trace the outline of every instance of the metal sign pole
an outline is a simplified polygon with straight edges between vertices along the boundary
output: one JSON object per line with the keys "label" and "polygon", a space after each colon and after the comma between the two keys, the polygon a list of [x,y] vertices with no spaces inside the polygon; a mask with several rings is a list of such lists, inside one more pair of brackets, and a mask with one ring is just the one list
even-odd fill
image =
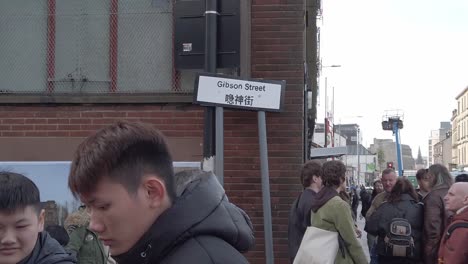
{"label": "metal sign pole", "polygon": [[[217,65],[217,20],[218,16],[217,7],[217,0],[206,0],[205,21],[205,72],[216,73]],[[204,171],[211,171],[214,169],[215,155],[216,154],[215,137],[215,108],[211,106],[205,107],[204,118],[203,150],[203,163],[202,167]]]}
{"label": "metal sign pole", "polygon": [[263,207],[264,228],[265,244],[266,264],[274,264],[273,244],[272,231],[271,205],[270,190],[269,175],[268,154],[267,145],[266,124],[265,111],[259,111],[258,114],[259,144],[260,150],[261,172],[262,191]]}
{"label": "metal sign pole", "polygon": [[223,107],[216,106],[216,130],[215,135],[216,149],[215,172],[216,175],[221,185],[224,186],[224,119],[223,121],[224,117]]}
{"label": "metal sign pole", "polygon": [[245,109],[258,111],[258,123],[262,190],[265,246],[266,264],[274,264],[274,259],[272,229],[272,220],[270,190],[267,141],[266,122],[265,111],[281,112],[283,108],[286,81],[244,79],[236,77],[209,73],[198,74],[195,83],[194,98],[194,102],[204,105],[215,105],[216,106],[216,171],[219,177],[221,183],[223,183],[224,156],[223,155],[223,107]]}

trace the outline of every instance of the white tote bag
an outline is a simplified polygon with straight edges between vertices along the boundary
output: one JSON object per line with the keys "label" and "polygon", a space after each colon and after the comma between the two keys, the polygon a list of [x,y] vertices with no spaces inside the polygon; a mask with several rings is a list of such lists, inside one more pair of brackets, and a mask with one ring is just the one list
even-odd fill
{"label": "white tote bag", "polygon": [[293,264],[334,264],[336,256],[338,252],[339,247],[338,238],[338,233],[321,229],[315,227],[309,226],[306,231],[302,240],[297,254],[294,260]]}

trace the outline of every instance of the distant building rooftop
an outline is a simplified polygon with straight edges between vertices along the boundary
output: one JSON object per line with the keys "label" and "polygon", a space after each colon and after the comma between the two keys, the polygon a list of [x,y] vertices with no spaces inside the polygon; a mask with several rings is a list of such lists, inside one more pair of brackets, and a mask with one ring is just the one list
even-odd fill
{"label": "distant building rooftop", "polygon": [[315,148],[311,149],[311,154],[310,158],[313,159],[325,158],[334,157],[339,157],[345,155],[347,152],[347,148],[345,147],[334,147],[332,148]]}

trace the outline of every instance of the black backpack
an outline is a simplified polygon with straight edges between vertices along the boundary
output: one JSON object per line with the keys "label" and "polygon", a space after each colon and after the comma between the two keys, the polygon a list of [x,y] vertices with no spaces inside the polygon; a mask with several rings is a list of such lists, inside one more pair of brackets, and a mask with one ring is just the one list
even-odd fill
{"label": "black backpack", "polygon": [[411,225],[407,219],[403,218],[393,218],[390,223],[389,230],[384,239],[385,245],[385,251],[384,249],[385,256],[392,257],[414,257],[415,251],[415,245],[414,240],[412,236],[412,230]]}

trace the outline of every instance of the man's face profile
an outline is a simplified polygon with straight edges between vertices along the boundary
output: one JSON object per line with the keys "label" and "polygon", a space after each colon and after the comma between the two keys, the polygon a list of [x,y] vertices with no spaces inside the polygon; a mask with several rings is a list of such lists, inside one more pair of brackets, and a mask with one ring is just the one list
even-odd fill
{"label": "man's face profile", "polygon": [[149,198],[148,193],[143,184],[137,189],[135,193],[131,193],[120,183],[114,182],[105,177],[98,182],[94,191],[88,194],[80,196],[81,201],[85,204],[90,215],[90,223],[89,228],[98,234],[99,238],[105,246],[109,246],[111,255],[119,255],[128,251],[132,248],[148,229],[154,221],[154,214],[151,213],[151,202]]}

